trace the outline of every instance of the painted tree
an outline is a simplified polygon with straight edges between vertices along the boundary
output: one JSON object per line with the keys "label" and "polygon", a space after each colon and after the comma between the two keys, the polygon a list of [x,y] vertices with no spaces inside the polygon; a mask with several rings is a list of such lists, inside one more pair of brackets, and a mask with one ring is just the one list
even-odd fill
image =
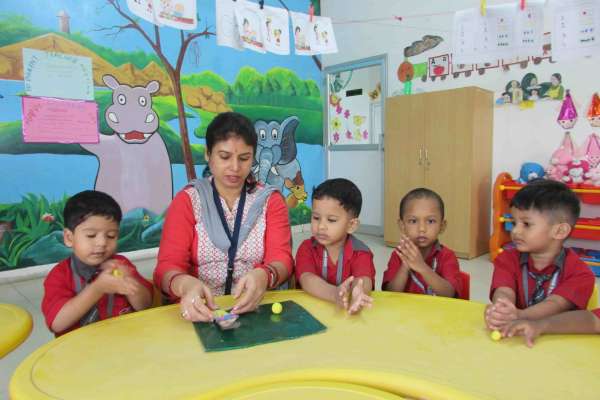
{"label": "painted tree", "polygon": [[144,39],[149,44],[161,61],[166,71],[172,86],[177,106],[183,157],[188,180],[196,179],[196,175],[192,155],[188,134],[188,130],[185,113],[181,83],[181,72],[186,52],[192,42],[199,37],[203,37],[207,38],[216,33],[210,32],[207,26],[202,32],[185,32],[180,29],[180,45],[178,54],[174,64],[171,62],[163,51],[160,35],[160,28],[154,25],[154,38],[143,29],[137,20],[128,14],[121,6],[117,0],[106,0],[122,18],[128,22],[124,25],[118,25],[107,28],[103,28],[100,30],[116,30],[115,35],[117,35],[121,32],[130,29],[139,32]]}

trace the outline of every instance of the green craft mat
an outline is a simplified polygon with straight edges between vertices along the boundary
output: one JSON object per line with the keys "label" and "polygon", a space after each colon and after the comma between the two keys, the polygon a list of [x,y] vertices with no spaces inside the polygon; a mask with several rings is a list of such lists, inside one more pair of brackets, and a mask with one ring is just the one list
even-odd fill
{"label": "green craft mat", "polygon": [[241,324],[237,329],[222,330],[214,323],[208,323],[198,322],[194,323],[194,328],[204,347],[207,352],[228,350],[245,348],[263,344],[298,338],[323,331],[327,328],[301,306],[293,301],[282,301],[283,311],[279,314],[273,314],[271,310],[272,304],[261,304],[256,311],[240,315],[237,320]]}

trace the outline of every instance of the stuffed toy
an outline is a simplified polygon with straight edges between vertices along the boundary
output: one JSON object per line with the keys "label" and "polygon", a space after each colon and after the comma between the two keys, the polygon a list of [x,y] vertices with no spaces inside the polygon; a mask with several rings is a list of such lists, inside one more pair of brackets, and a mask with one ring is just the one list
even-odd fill
{"label": "stuffed toy", "polygon": [[585,175],[586,179],[584,183],[589,184],[596,186],[600,186],[600,165],[598,166],[590,169]]}
{"label": "stuffed toy", "polygon": [[544,178],[545,172],[543,166],[537,163],[529,162],[522,164],[518,181],[518,182],[524,184],[530,181],[535,179]]}
{"label": "stuffed toy", "polygon": [[568,172],[568,165],[573,159],[575,149],[569,132],[566,132],[560,147],[553,152],[550,162],[550,164],[546,169],[546,173],[549,179],[562,181],[564,176],[566,176]]}
{"label": "stuffed toy", "polygon": [[588,174],[590,169],[589,164],[586,160],[578,159],[573,159],[568,165],[568,171],[567,175],[562,178],[563,182],[576,184],[583,183],[586,179],[586,174]]}

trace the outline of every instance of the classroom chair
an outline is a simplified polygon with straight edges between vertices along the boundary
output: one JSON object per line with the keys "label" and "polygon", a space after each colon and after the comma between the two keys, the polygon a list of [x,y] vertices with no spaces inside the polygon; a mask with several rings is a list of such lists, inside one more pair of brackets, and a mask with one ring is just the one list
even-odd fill
{"label": "classroom chair", "polygon": [[594,285],[593,293],[592,294],[588,302],[587,309],[588,310],[592,310],[598,308],[598,300],[599,290],[597,285]]}
{"label": "classroom chair", "polygon": [[462,289],[463,289],[460,298],[466,300],[470,300],[470,274],[466,272],[462,271],[459,271],[459,275],[461,283]]}

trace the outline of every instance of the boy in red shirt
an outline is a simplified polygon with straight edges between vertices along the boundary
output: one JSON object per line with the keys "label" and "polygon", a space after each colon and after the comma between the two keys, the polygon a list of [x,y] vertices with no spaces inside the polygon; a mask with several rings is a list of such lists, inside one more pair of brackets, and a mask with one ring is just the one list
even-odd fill
{"label": "boy in red shirt", "polygon": [[64,244],[73,249],[73,255],[57,264],[50,272],[44,282],[44,296],[42,302],[42,309],[48,328],[58,336],[77,328],[94,322],[123,314],[148,308],[152,302],[152,284],[139,275],[134,265],[123,256],[115,255],[119,233],[119,226],[122,216],[120,207],[112,197],[99,191],[85,191],[75,195],[68,200],[64,209]]}
{"label": "boy in red shirt", "polygon": [[439,243],[438,237],[444,230],[446,226],[443,200],[438,194],[428,188],[417,188],[406,194],[400,202],[398,223],[402,232],[399,245],[394,250],[388,263],[388,268],[383,275],[382,290],[451,297],[459,297],[461,286],[459,272],[459,264],[454,252]]}
{"label": "boy in red shirt", "polygon": [[511,238],[516,248],[503,251],[494,261],[494,270],[490,293],[492,303],[486,307],[485,320],[487,327],[494,330],[502,330],[511,322],[518,319],[538,320],[573,309],[585,309],[593,290],[594,277],[591,271],[573,250],[564,248],[563,243],[569,236],[576,222],[580,212],[579,198],[562,182],[547,180],[537,180],[531,182],[520,190],[511,201],[511,212],[514,219],[514,227],[511,232]]}
{"label": "boy in red shirt", "polygon": [[581,310],[565,312],[542,319],[538,320],[518,320],[506,325],[502,332],[503,337],[511,337],[517,335],[524,336],[528,347],[532,347],[536,338],[542,334],[596,334],[600,333],[600,308],[591,311]]}
{"label": "boy in red shirt", "polygon": [[311,226],[312,238],[304,241],[299,247],[296,257],[296,277],[303,290],[314,296],[337,304],[351,314],[359,313],[363,308],[372,306],[372,299],[369,294],[373,287],[375,276],[375,270],[373,262],[373,255],[367,246],[351,234],[359,227],[359,216],[362,204],[362,196],[356,185],[347,179],[338,178],[328,180],[319,185],[313,192]]}

